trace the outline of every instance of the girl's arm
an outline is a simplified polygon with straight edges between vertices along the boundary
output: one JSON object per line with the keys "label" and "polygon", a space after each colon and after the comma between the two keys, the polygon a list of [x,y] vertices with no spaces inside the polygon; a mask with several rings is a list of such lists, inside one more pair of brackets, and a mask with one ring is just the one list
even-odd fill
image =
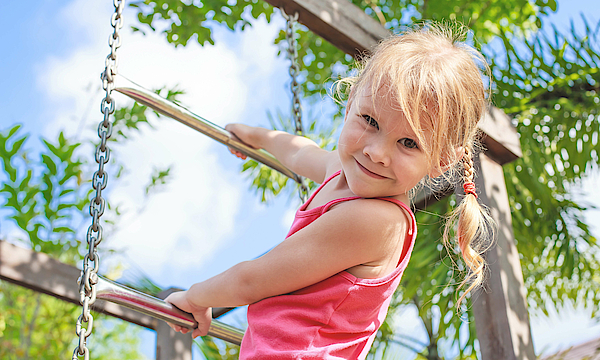
{"label": "girl's arm", "polygon": [[328,167],[337,160],[337,155],[322,149],[313,141],[307,138],[290,134],[282,131],[271,130],[258,127],[253,127],[241,124],[229,124],[225,128],[246,144],[257,149],[263,149],[275,156],[282,164],[297,174],[308,178],[318,183],[322,183],[325,180]]}
{"label": "girl's arm", "polygon": [[316,283],[342,271],[361,264],[376,262],[390,264],[393,269],[397,263],[409,224],[403,212],[397,205],[379,200],[363,199],[337,205],[307,227],[292,235],[265,255],[255,260],[243,262],[214,277],[191,286],[189,290],[172,295],[166,300],[184,310],[194,314],[201,325],[194,331],[193,336],[205,335],[210,324],[209,308],[216,306],[237,306],[250,304],[269,297],[289,293]]}

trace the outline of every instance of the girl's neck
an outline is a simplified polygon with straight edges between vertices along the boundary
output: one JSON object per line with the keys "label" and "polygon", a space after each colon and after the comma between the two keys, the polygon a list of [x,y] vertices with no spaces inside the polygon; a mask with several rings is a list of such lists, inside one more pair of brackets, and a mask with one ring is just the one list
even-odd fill
{"label": "girl's neck", "polygon": [[306,210],[310,210],[317,207],[322,206],[333,200],[343,198],[353,197],[355,196],[350,189],[346,181],[346,179],[342,170],[341,174],[333,178],[322,187],[305,209]]}

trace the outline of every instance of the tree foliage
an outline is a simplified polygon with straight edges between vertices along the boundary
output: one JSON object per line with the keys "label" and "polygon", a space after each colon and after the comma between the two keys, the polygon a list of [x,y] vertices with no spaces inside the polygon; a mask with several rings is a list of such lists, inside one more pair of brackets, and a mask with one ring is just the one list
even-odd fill
{"label": "tree foliage", "polygon": [[21,125],[17,125],[0,134],[0,154],[7,179],[2,184],[0,192],[3,196],[4,207],[11,209],[11,218],[27,237],[18,239],[30,245],[33,249],[53,255],[61,260],[72,264],[77,256],[78,245],[73,227],[69,226],[73,220],[73,210],[82,211],[86,203],[88,192],[82,192],[82,162],[74,153],[81,144],[69,142],[61,131],[56,142],[43,139],[44,148],[37,159],[30,159],[23,145],[29,136],[17,134]]}
{"label": "tree foliage", "polygon": [[[570,29],[562,30],[548,23],[547,15],[558,10],[555,0],[492,0],[481,2],[466,0],[351,0],[369,15],[395,33],[414,21],[451,19],[463,22],[472,28],[472,43],[483,52],[492,69],[493,102],[513,118],[520,137],[524,157],[503,167],[513,215],[513,227],[521,259],[530,312],[546,312],[549,307],[560,308],[570,302],[586,306],[597,312],[600,293],[598,244],[583,219],[582,212],[591,205],[574,198],[571,189],[598,166],[598,148],[600,88],[598,26],[581,17],[582,28],[576,28],[574,19]],[[420,228],[419,237],[410,264],[404,276],[403,285],[394,302],[396,308],[408,304],[416,305],[428,335],[428,343],[412,347],[406,339],[398,338],[388,323],[379,332],[371,357],[384,355],[378,350],[397,343],[414,349],[420,358],[435,359],[449,358],[474,359],[476,335],[472,313],[466,306],[461,317],[454,313],[456,274],[463,267],[455,251],[447,251],[441,244],[440,217],[432,214],[446,214],[455,200],[451,198],[443,200],[417,215]],[[271,21],[273,9],[263,1],[209,1],[145,0],[134,3],[142,29],[163,32],[174,46],[186,45],[191,38],[202,45],[212,43],[211,28],[222,24],[231,29],[242,30],[264,11],[267,21]],[[311,102],[330,87],[332,82],[352,68],[353,59],[305,28],[297,30],[305,99]],[[253,170],[253,185],[264,199],[281,192],[289,183],[254,163],[246,163],[244,170]],[[317,124],[308,133],[315,138],[323,134]],[[282,31],[275,42],[284,46]],[[387,320],[394,321],[394,305]],[[339,118],[342,113],[339,109],[333,116]]]}
{"label": "tree foliage", "polygon": [[571,32],[566,36],[553,27],[551,31],[541,32],[521,40],[505,35],[501,37],[508,51],[507,57],[512,67],[495,66],[498,72],[496,82],[502,82],[502,90],[497,93],[497,100],[515,119],[524,156],[513,164],[505,167],[508,188],[513,214],[513,225],[517,237],[527,287],[530,308],[545,312],[550,307],[572,301],[590,306],[595,314],[598,310],[598,249],[597,244],[582,216],[582,211],[591,205],[573,197],[570,191],[584,177],[598,166],[599,101],[600,79],[599,67],[600,49],[597,34],[600,23],[592,28],[582,16],[585,27],[582,35],[578,33],[572,23]]}
{"label": "tree foliage", "polygon": [[[81,307],[66,302],[49,296],[2,281],[0,281],[0,307],[2,311],[0,315],[0,358],[8,360],[25,359],[49,359],[70,358],[75,346],[75,322],[81,314]],[[94,320],[94,333],[89,339],[88,346],[94,358],[103,360],[138,359],[144,358],[138,351],[140,343],[140,328],[136,326],[120,320],[111,319],[104,315],[93,312]]]}
{"label": "tree foliage", "polygon": [[[44,252],[65,263],[74,265],[81,260],[86,252],[85,243],[81,241],[91,221],[88,208],[91,191],[90,181],[92,172],[97,168],[91,146],[83,152],[84,144],[60,132],[56,139],[39,139],[42,146],[41,151],[36,151],[28,146],[29,135],[22,132],[22,125],[17,124],[5,129],[0,129],[0,159],[3,170],[0,174],[0,203],[3,209],[2,221],[11,222],[16,231],[10,231],[14,236],[6,240],[17,242],[38,252]],[[81,312],[81,307],[2,281],[0,289],[0,359],[66,358],[71,356],[75,345],[75,323]],[[140,340],[137,326],[93,312],[94,320],[94,333],[88,344],[95,359],[139,359],[143,357],[138,351]],[[148,124],[147,107],[135,104],[130,107],[117,109],[112,140],[123,141],[143,124]],[[146,189],[147,195],[168,177],[169,169],[158,169]],[[113,158],[109,164],[111,176],[118,178],[124,167]],[[111,216],[104,216],[103,221],[105,236],[114,230],[118,223],[110,220]],[[162,95],[174,100],[180,90],[158,90]],[[103,246],[98,246],[101,257],[114,251]],[[113,215],[119,210],[108,202],[107,211]],[[95,134],[93,127],[88,134]]]}
{"label": "tree foliage", "polygon": [[[88,162],[77,155],[81,143],[70,140],[61,132],[56,140],[42,139],[43,150],[34,157],[25,146],[29,136],[20,134],[21,125],[16,125],[0,133],[0,156],[4,170],[1,183],[0,194],[4,209],[9,211],[9,216],[20,231],[18,237],[9,240],[20,242],[36,251],[43,252],[71,265],[82,259],[81,235],[85,210],[90,192],[84,184]],[[77,318],[81,313],[81,307],[2,281],[0,285],[0,359],[65,358],[71,355],[75,344],[74,328]],[[95,357],[101,359],[117,359],[124,355],[132,359],[140,359],[141,355],[137,352],[139,330],[136,326],[120,321],[112,320],[94,312],[96,334],[90,345]]]}

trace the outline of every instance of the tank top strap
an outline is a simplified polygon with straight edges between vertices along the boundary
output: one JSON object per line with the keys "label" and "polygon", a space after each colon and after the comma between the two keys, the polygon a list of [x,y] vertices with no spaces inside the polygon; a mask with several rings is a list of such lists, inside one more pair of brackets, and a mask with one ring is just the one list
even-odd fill
{"label": "tank top strap", "polygon": [[[397,205],[407,213],[410,220],[410,225],[408,231],[408,236],[413,236],[416,228],[416,220],[414,214],[407,205],[397,199],[380,197],[375,199],[391,202]],[[357,195],[353,197],[349,197],[336,199],[329,202],[322,207],[321,214],[323,214],[329,210],[333,206],[339,203],[359,199],[363,199]]]}
{"label": "tank top strap", "polygon": [[[386,201],[391,202],[397,205],[407,213],[410,220],[410,226],[408,230],[408,235],[413,237],[416,227],[417,229],[416,220],[414,214],[407,205],[397,199],[380,197],[375,199],[377,199]],[[349,197],[336,199],[331,201],[324,205],[322,209],[321,214],[323,214],[329,210],[332,206],[342,202],[354,200],[359,199],[363,199],[357,195],[353,197]]]}
{"label": "tank top strap", "polygon": [[[405,204],[401,201],[396,199],[383,197],[377,198],[378,199],[394,203],[403,209],[409,216],[411,223],[408,232],[408,236],[414,236],[415,231],[416,227],[416,220],[414,214],[410,208]],[[342,202],[354,200],[362,198],[358,196],[351,197],[346,197],[332,200],[321,207],[321,214],[323,214],[329,210],[333,206]],[[303,211],[312,200],[317,193],[330,181],[341,173],[341,170],[338,170],[324,181],[319,187],[310,197],[306,202],[301,208]]]}
{"label": "tank top strap", "polygon": [[[407,261],[406,255],[411,252],[415,242],[417,225],[415,216],[411,209],[401,201],[393,198],[378,197],[373,199],[376,199],[386,201],[396,204],[406,213],[410,224],[407,231],[408,238],[404,242],[404,246],[395,271],[389,275],[392,276],[396,276],[402,273],[404,267],[399,266],[403,263]],[[349,201],[357,199],[364,199],[361,197],[356,196],[354,197],[349,197],[332,200],[322,207],[321,215],[330,209],[334,205],[345,201]]]}
{"label": "tank top strap", "polygon": [[305,211],[305,210],[312,201],[313,199],[322,188],[335,177],[339,175],[341,172],[341,170],[339,170],[333,174],[325,180],[323,182],[309,197],[307,201],[306,201],[300,206],[299,211]]}
{"label": "tank top strap", "polygon": [[[328,211],[331,207],[339,203],[346,201],[358,199],[361,197],[355,196],[354,197],[350,197],[334,199],[322,206],[321,210],[321,214],[323,214]],[[339,175],[340,175],[341,171],[341,170],[336,171],[334,174],[324,181],[322,185],[320,186],[322,187],[327,184],[330,180]]]}
{"label": "tank top strap", "polygon": [[357,199],[361,199],[361,197],[357,196],[353,196],[355,197],[350,197],[334,199],[327,203],[322,207],[321,214],[323,214],[328,211],[331,207],[339,203],[343,202]]}
{"label": "tank top strap", "polygon": [[[383,197],[377,197],[376,199],[393,203],[400,207],[409,219],[409,225],[407,231],[408,238],[404,242],[404,246],[399,260],[397,269],[393,274],[403,272],[404,267],[399,271],[401,263],[407,262],[407,257],[405,256],[411,252],[415,242],[417,225],[415,216],[413,212],[406,204],[399,200],[393,198]],[[364,198],[357,196],[353,196],[351,197],[339,198],[330,201],[324,205],[310,210],[313,214],[312,220],[304,225],[311,222],[331,209],[332,206],[344,202]],[[307,202],[301,206],[296,215],[296,219],[288,236],[289,236],[302,227],[295,228],[295,225],[300,213],[304,212],[309,203],[310,203],[316,194],[330,181],[341,173],[341,170],[335,173],[325,180],[311,196]]]}
{"label": "tank top strap", "polygon": [[337,176],[341,173],[341,170],[338,170],[323,182],[322,185],[323,186],[327,183],[332,179]]}

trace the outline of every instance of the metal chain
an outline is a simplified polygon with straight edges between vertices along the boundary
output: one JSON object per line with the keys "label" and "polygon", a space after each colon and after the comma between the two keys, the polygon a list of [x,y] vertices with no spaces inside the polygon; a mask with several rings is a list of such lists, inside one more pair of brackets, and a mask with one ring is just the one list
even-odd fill
{"label": "metal chain", "polygon": [[281,11],[283,16],[286,20],[286,29],[285,34],[288,45],[287,49],[288,57],[290,60],[290,65],[289,72],[291,79],[290,87],[293,95],[292,108],[292,112],[295,125],[295,132],[298,136],[303,134],[302,123],[301,116],[302,118],[302,112],[299,93],[300,91],[300,85],[297,80],[297,77],[300,71],[298,63],[297,41],[294,36],[294,28],[298,18],[298,13],[291,15],[287,15],[283,9]]}
{"label": "metal chain", "polygon": [[[90,202],[89,212],[93,222],[88,229],[86,238],[88,245],[88,253],[84,256],[82,272],[78,282],[79,286],[80,300],[83,310],[76,323],[76,333],[79,339],[78,344],[73,353],[72,360],[76,360],[82,356],[88,360],[90,352],[86,344],[87,339],[91,334],[93,327],[93,317],[90,312],[90,307],[96,302],[96,283],[98,282],[99,258],[97,247],[102,240],[102,227],[99,221],[105,210],[105,200],[102,196],[102,192],[106,187],[108,179],[108,174],[103,168],[110,158],[110,150],[107,146],[107,141],[112,133],[112,124],[109,116],[115,112],[115,105],[110,93],[114,88],[114,78],[117,74],[117,50],[121,45],[121,39],[119,32],[123,25],[122,13],[124,6],[124,0],[113,0],[115,11],[111,19],[111,24],[114,30],[108,41],[111,51],[105,61],[105,69],[101,76],[103,89],[107,92],[101,103],[101,110],[103,118],[98,127],[98,134],[100,141],[95,151],[95,159],[98,164],[98,169],[92,176],[92,186],[95,191],[95,195]],[[84,323],[88,324],[84,328]]]}
{"label": "metal chain", "polygon": [[[295,134],[301,136],[304,134],[302,126],[302,111],[300,99],[300,85],[297,80],[300,71],[298,63],[297,41],[294,35],[294,28],[299,16],[297,12],[293,15],[287,15],[282,7],[281,9],[282,16],[286,19],[286,25],[285,36],[288,44],[287,51],[290,62],[289,72],[291,79],[290,87],[292,92],[292,113],[295,126]],[[301,201],[304,202],[308,199],[308,188],[304,178],[300,177],[299,194]]]}

